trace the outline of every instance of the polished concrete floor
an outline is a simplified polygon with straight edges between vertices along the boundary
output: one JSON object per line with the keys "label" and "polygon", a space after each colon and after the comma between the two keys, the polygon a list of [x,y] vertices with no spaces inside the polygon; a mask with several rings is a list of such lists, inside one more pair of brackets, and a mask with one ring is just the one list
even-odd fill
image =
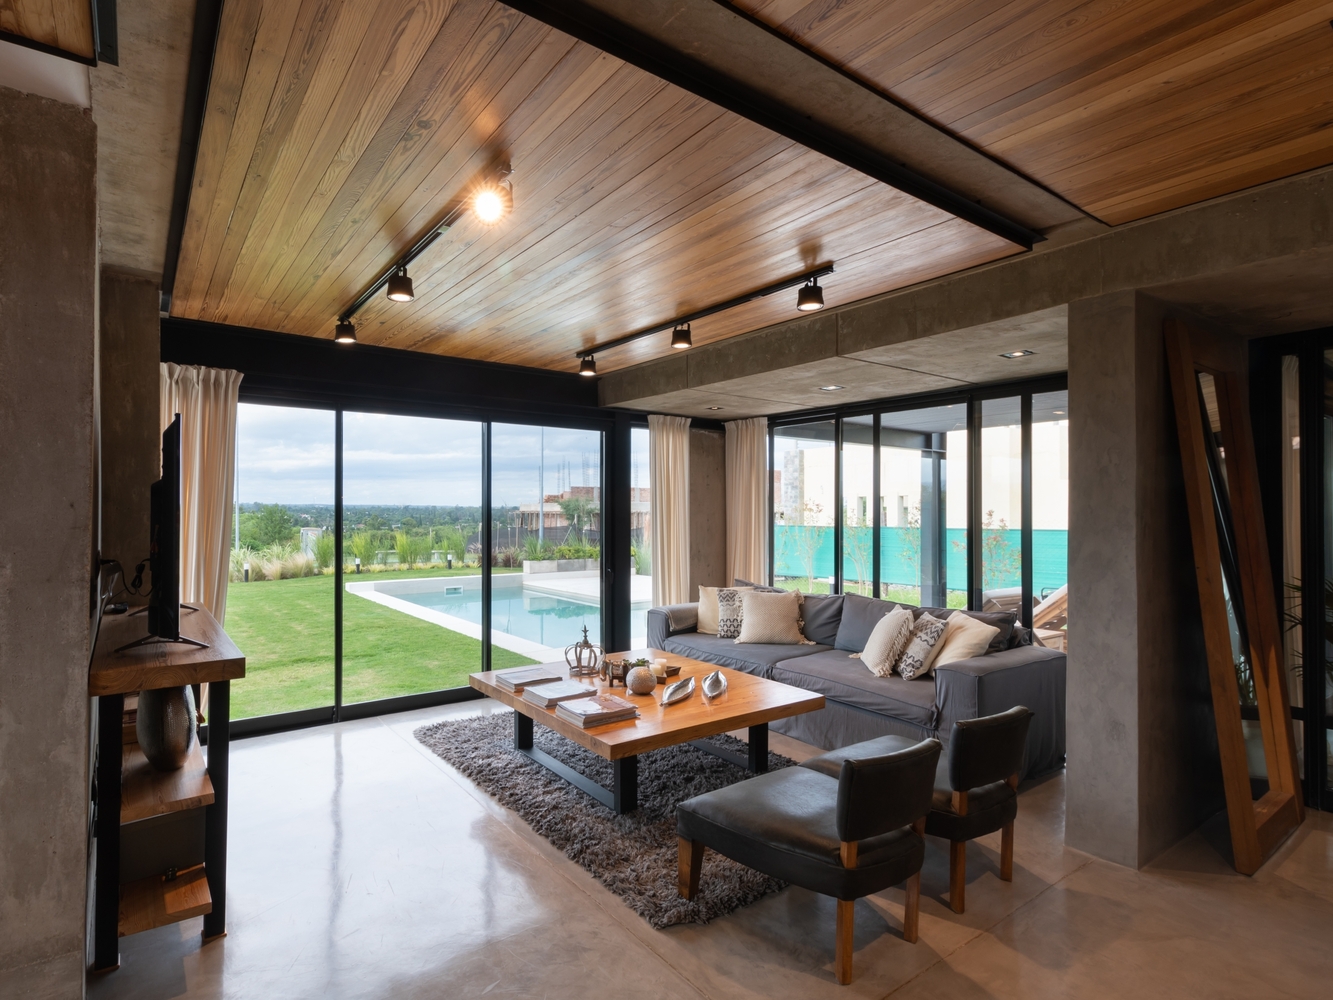
{"label": "polished concrete floor", "polygon": [[[1063,778],[1026,788],[1020,799],[1013,883],[998,880],[998,834],[970,852],[966,916],[953,915],[947,904],[947,854],[941,842],[930,843],[924,875],[920,942],[912,946],[901,940],[902,890],[891,890],[857,903],[854,983],[842,988],[833,980],[833,900],[792,887],[709,925],[655,931],[592,878],[412,738],[415,727],[445,717],[491,710],[486,703],[473,703],[236,742],[233,746],[228,937],[201,946],[201,918],[121,940],[122,968],[88,981],[94,999],[436,997],[644,998],[985,997],[1333,997],[1333,815],[1316,813],[1253,879],[1230,871],[1207,831],[1194,835],[1142,872],[1121,868],[1063,847]],[[799,758],[810,749],[774,736],[773,749]]]}

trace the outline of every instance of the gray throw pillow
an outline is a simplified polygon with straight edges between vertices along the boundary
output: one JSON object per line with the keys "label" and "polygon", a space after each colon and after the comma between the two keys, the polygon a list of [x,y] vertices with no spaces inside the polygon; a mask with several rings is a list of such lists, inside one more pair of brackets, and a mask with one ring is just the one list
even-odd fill
{"label": "gray throw pillow", "polygon": [[834,642],[835,648],[856,653],[862,652],[875,626],[882,617],[900,605],[891,602],[873,599],[853,594],[843,595],[841,615]]}
{"label": "gray throw pillow", "polygon": [[827,645],[835,644],[841,620],[844,601],[844,595],[805,595],[802,607],[803,631],[806,638],[815,643]]}
{"label": "gray throw pillow", "polygon": [[909,641],[898,663],[898,671],[904,679],[910,680],[928,675],[933,664],[934,655],[946,628],[946,623],[926,613],[916,618]]}

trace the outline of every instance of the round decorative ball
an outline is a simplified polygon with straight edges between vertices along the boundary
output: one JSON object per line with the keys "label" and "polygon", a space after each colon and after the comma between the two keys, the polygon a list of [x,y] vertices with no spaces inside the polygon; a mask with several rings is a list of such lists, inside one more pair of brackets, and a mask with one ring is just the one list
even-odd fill
{"label": "round decorative ball", "polygon": [[657,681],[650,668],[643,666],[638,666],[631,669],[626,676],[625,680],[627,688],[634,694],[644,695],[652,692],[657,687]]}
{"label": "round decorative ball", "polygon": [[152,767],[160,771],[179,770],[185,763],[196,736],[195,706],[192,689],[188,686],[172,688],[145,690],[140,692],[136,720],[136,734],[140,748]]}

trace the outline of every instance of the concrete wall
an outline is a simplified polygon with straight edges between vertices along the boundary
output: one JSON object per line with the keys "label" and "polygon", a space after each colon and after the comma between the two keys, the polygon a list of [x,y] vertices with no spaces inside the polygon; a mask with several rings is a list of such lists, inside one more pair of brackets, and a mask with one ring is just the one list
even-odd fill
{"label": "concrete wall", "polygon": [[690,600],[696,599],[698,586],[725,586],[731,583],[726,577],[725,435],[722,431],[690,428],[690,531],[691,537]]}
{"label": "concrete wall", "polygon": [[159,391],[159,276],[103,266],[100,277],[99,338],[101,470],[101,546],[103,559],[119,560],[129,579],[137,562],[148,556],[149,528],[149,485],[160,476]]}
{"label": "concrete wall", "polygon": [[0,87],[0,215],[6,228],[0,246],[0,433],[7,469],[0,483],[0,813],[0,997],[72,997],[83,996],[88,825],[88,729],[89,585],[94,534],[94,398],[97,302],[96,131],[90,116],[78,108]]}
{"label": "concrete wall", "polygon": [[1182,477],[1162,333],[1164,305],[1140,293],[1125,290],[1069,304],[1070,483],[1069,538],[1070,620],[1077,623],[1077,639],[1070,648],[1067,708],[1068,756],[1066,843],[1117,863],[1141,867],[1223,805]]}

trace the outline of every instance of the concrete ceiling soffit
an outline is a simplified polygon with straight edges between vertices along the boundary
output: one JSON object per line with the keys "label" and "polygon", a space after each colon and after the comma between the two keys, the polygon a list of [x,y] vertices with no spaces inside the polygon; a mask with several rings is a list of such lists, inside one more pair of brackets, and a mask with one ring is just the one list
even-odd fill
{"label": "concrete ceiling soffit", "polygon": [[[771,129],[1023,246],[1031,242],[1030,234],[1088,226],[1105,228],[1059,197],[900,106],[887,97],[747,15],[711,0],[514,0],[513,7]],[[886,179],[885,170],[919,178],[941,197]]]}

